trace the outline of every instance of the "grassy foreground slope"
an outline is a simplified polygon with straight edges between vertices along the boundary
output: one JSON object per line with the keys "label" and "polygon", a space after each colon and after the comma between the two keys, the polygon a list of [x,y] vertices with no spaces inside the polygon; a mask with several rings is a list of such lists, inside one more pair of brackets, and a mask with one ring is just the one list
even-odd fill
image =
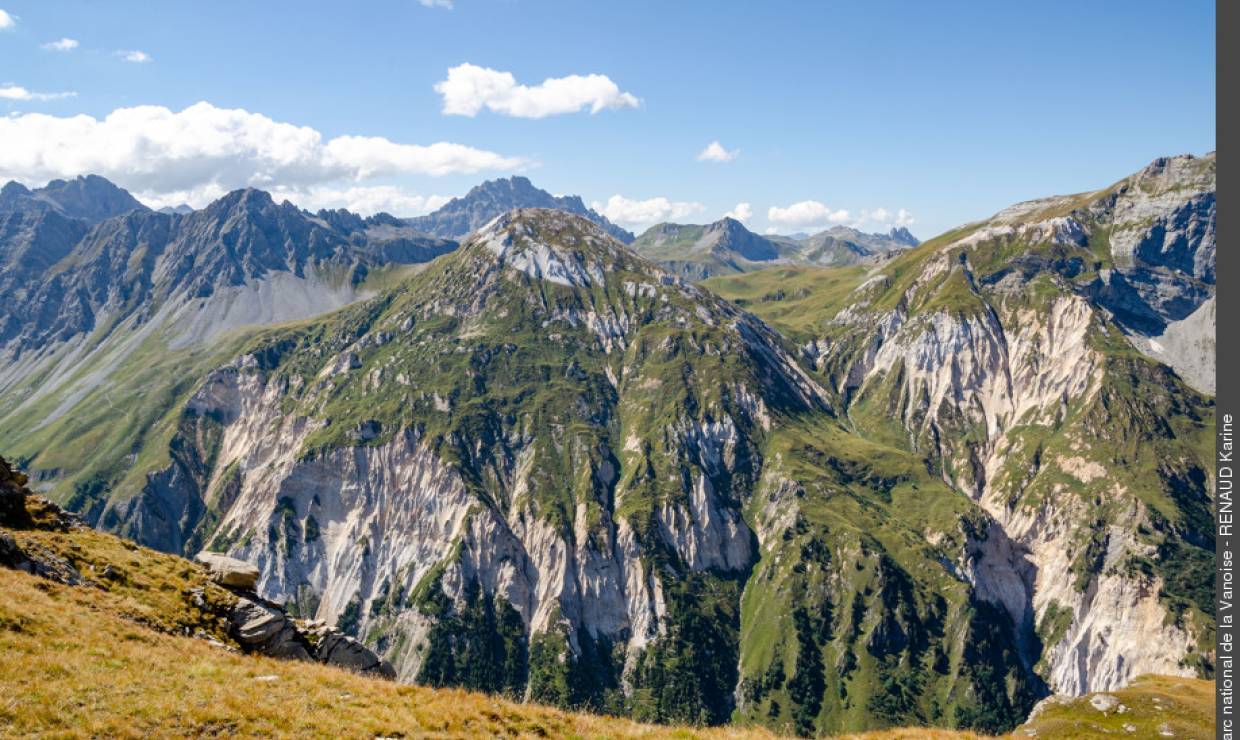
{"label": "grassy foreground slope", "polygon": [[[103,737],[201,736],[448,737],[548,736],[553,737],[771,737],[766,732],[734,729],[703,730],[650,726],[606,717],[571,713],[460,690],[423,688],[370,678],[315,663],[288,661],[238,653],[214,612],[230,595],[209,583],[204,572],[189,561],[143,548],[118,538],[80,527],[63,532],[36,529],[0,530],[22,550],[61,560],[80,572],[85,583],[75,586],[0,567],[0,654],[5,668],[0,672],[0,736],[59,735]],[[191,606],[191,589],[205,592],[206,608]]]}
{"label": "grassy foreground slope", "polygon": [[1015,736],[1079,738],[1083,740],[1121,736],[1144,738],[1176,737],[1206,740],[1215,737],[1214,682],[1170,676],[1146,675],[1138,678],[1127,687],[1107,694],[1094,694],[1070,699],[1054,698],[1049,700],[1035,713],[1031,721],[1017,730]]}

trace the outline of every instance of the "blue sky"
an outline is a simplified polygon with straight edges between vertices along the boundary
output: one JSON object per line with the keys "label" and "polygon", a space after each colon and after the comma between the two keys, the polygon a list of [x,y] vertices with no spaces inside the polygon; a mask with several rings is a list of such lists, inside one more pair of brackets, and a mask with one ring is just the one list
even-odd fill
{"label": "blue sky", "polygon": [[[924,238],[1023,199],[1104,186],[1163,154],[1203,153],[1215,147],[1214,5],[1208,2],[870,2],[838,3],[542,2],[527,0],[397,0],[363,3],[0,2],[0,178],[34,183],[88,169],[110,177],[156,205],[184,198],[198,205],[224,190],[255,183],[309,207],[343,205],[415,215],[485,179],[520,172],[553,193],[577,193],[639,231],[650,218],[702,222],[741,209],[752,229],[789,232],[845,222],[876,230],[902,220]],[[699,161],[698,154],[716,140],[731,161]],[[544,79],[571,78],[541,89]]]}

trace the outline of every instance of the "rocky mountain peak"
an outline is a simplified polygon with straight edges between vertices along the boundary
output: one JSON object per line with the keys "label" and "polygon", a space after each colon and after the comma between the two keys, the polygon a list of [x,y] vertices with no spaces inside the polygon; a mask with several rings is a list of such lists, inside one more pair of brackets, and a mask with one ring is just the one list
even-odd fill
{"label": "rocky mountain peak", "polygon": [[0,188],[0,203],[6,203],[14,199],[30,195],[31,193],[30,189],[16,181],[10,181]]}
{"label": "rocky mountain peak", "polygon": [[472,188],[465,196],[453,199],[432,214],[409,219],[407,223],[424,233],[445,238],[460,239],[512,208],[541,208],[558,209],[582,216],[597,224],[613,237],[624,243],[632,242],[634,237],[631,233],[613,224],[597,212],[587,207],[578,195],[555,196],[534,186],[529,179],[521,176],[485,181]]}
{"label": "rocky mountain peak", "polygon": [[144,211],[148,210],[127,191],[117,186],[105,178],[95,175],[85,175],[69,180],[55,179],[42,188],[30,189],[16,182],[9,182],[0,192],[0,212],[29,211],[54,211],[67,217],[94,223],[133,211]]}
{"label": "rocky mountain peak", "polygon": [[604,273],[615,260],[623,256],[636,257],[599,226],[585,217],[550,208],[522,208],[512,210],[494,219],[478,231],[466,244],[480,244],[508,267],[538,279],[569,286],[580,287],[602,282]]}
{"label": "rocky mountain peak", "polygon": [[1157,158],[1129,179],[1132,185],[1151,195],[1156,195],[1171,190],[1179,190],[1194,189],[1200,191],[1212,190],[1214,186],[1214,174],[1216,157],[1214,151],[1199,157],[1189,154]]}
{"label": "rocky mountain peak", "polygon": [[265,191],[253,188],[244,188],[230,192],[208,205],[207,211],[215,213],[237,209],[242,209],[252,212],[264,210],[276,205],[270,194]]}
{"label": "rocky mountain peak", "polygon": [[910,247],[917,247],[921,242],[905,227],[893,227],[888,233],[888,237],[892,240],[899,243],[904,244]]}

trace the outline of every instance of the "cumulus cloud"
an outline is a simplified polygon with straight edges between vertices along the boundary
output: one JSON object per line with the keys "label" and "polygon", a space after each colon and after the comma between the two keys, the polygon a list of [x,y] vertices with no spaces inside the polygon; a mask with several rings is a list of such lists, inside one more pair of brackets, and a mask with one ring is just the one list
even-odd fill
{"label": "cumulus cloud", "polygon": [[734,160],[740,153],[739,149],[730,151],[723,147],[719,141],[715,139],[697,155],[697,161],[724,163]]}
{"label": "cumulus cloud", "polygon": [[859,221],[863,223],[869,222],[885,226],[889,225],[902,226],[912,225],[915,221],[910,212],[903,208],[893,212],[881,207],[870,211],[862,210]]}
{"label": "cumulus cloud", "polygon": [[401,187],[389,185],[341,187],[320,186],[302,189],[274,188],[270,192],[276,201],[287,200],[304,209],[311,210],[342,208],[366,216],[384,212],[403,217],[421,215],[435,210],[447,203],[452,197],[436,195],[425,196],[410,192]]}
{"label": "cumulus cloud", "polygon": [[640,99],[627,92],[623,92],[608,76],[596,74],[550,78],[535,86],[519,85],[512,74],[466,63],[449,69],[447,79],[435,84],[434,90],[443,97],[443,114],[473,117],[484,108],[505,115],[522,118],[538,118],[576,112],[588,108],[592,114],[603,110],[640,106]]}
{"label": "cumulus cloud", "polygon": [[153,61],[152,57],[144,51],[138,50],[120,50],[115,53],[121,60],[131,63],[136,63],[141,64]]}
{"label": "cumulus cloud", "polygon": [[66,52],[74,50],[79,46],[79,42],[74,39],[65,37],[58,40],[42,44],[41,48],[45,50],[61,52]]}
{"label": "cumulus cloud", "polygon": [[0,99],[18,101],[42,101],[76,97],[76,92],[59,92],[53,93],[33,92],[23,87],[10,84],[11,85],[0,86]]}
{"label": "cumulus cloud", "polygon": [[450,10],[453,9],[453,0],[418,0],[419,4],[425,7],[432,8],[441,8]]}
{"label": "cumulus cloud", "polygon": [[617,194],[610,197],[606,203],[594,202],[591,207],[615,223],[631,225],[646,225],[666,221],[677,221],[704,209],[705,205],[695,202],[674,202],[665,197],[657,197],[644,200],[633,200]]}
{"label": "cumulus cloud", "polygon": [[822,203],[814,200],[805,200],[783,207],[774,206],[768,209],[768,219],[773,224],[786,227],[803,228],[825,227],[829,224],[841,224],[850,221],[849,211],[842,209],[834,210]]}
{"label": "cumulus cloud", "polygon": [[749,221],[753,215],[751,204],[747,202],[740,202],[732,210],[724,214],[724,218],[732,218],[738,221],[745,222]]}
{"label": "cumulus cloud", "polygon": [[57,178],[93,173],[107,177],[150,202],[200,204],[237,187],[283,188],[308,194],[312,188],[342,183],[353,187],[374,176],[470,174],[485,170],[518,170],[530,164],[525,160],[449,142],[426,145],[404,144],[373,136],[341,136],[326,141],[316,129],[279,121],[241,109],[222,109],[203,101],[178,112],[157,105],[117,109],[100,120],[87,115],[61,117],[29,112],[0,117],[0,181],[12,179],[35,185]]}
{"label": "cumulus cloud", "polygon": [[16,19],[8,13],[2,9],[0,9],[0,31],[13,29],[16,25]]}

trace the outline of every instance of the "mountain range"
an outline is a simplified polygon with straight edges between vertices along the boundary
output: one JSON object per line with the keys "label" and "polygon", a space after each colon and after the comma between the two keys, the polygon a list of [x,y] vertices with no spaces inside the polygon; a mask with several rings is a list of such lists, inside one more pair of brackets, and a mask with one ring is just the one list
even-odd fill
{"label": "mountain range", "polygon": [[658,224],[639,235],[631,245],[634,250],[655,261],[665,268],[694,280],[701,280],[714,276],[759,270],[781,264],[807,264],[823,266],[840,266],[875,260],[899,250],[915,246],[920,242],[904,227],[893,228],[888,234],[869,234],[850,227],[838,226],[816,234],[796,237],[778,236],[761,236],[750,231],[738,220],[727,217],[707,225]]}
{"label": "mountain range", "polygon": [[[35,489],[79,512],[93,525],[170,553],[223,552],[255,564],[261,596],[362,639],[409,682],[471,688],[657,722],[758,724],[803,735],[926,723],[996,733],[1016,727],[1043,696],[1118,689],[1145,673],[1210,676],[1213,669],[1212,417],[1215,157],[1166,157],[1102,190],[1020,204],[915,246],[906,231],[879,237],[835,230],[800,240],[757,236],[732,219],[705,226],[658,225],[628,246],[600,222],[571,208],[519,207],[477,220],[503,200],[489,184],[434,222],[299,209],[246,189],[189,214],[162,214],[124,204],[6,188],[0,232],[0,453],[17,461]],[[469,234],[459,242],[425,236],[430,226]]]}

